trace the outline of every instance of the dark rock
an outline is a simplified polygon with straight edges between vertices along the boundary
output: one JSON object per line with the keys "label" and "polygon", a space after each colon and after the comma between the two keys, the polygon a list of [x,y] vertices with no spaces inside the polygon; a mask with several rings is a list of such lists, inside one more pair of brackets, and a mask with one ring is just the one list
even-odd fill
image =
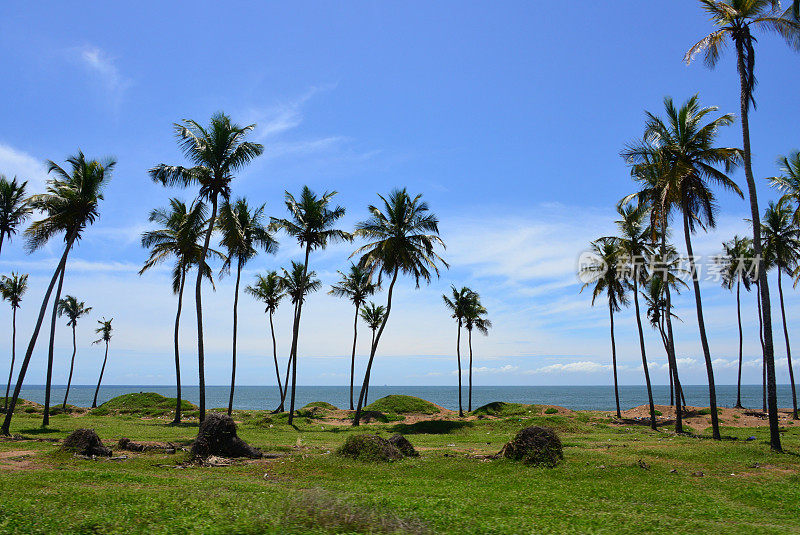
{"label": "dark rock", "polygon": [[348,437],[343,445],[337,450],[337,454],[342,456],[364,461],[389,461],[398,460],[403,458],[403,453],[394,445],[385,439],[377,435],[371,434],[361,434]]}
{"label": "dark rock", "polygon": [[93,429],[80,428],[74,431],[66,437],[61,447],[63,450],[89,457],[94,456],[100,456],[109,457],[113,454],[111,449],[103,445],[101,440]]}
{"label": "dark rock", "polygon": [[235,423],[231,417],[225,414],[215,413],[209,413],[200,425],[197,438],[192,445],[191,452],[198,457],[205,458],[212,455],[232,458],[239,457],[258,458],[262,457],[262,452],[254,448],[238,437]]}
{"label": "dark rock", "polygon": [[119,439],[118,444],[118,448],[124,450],[137,452],[141,452],[146,449],[145,445],[136,443],[127,438],[124,437]]}
{"label": "dark rock", "polygon": [[563,448],[560,440],[552,429],[544,427],[533,426],[525,428],[518,432],[514,439],[505,445],[498,455],[513,460],[521,461],[527,465],[554,467],[563,459]]}
{"label": "dark rock", "polygon": [[400,434],[396,434],[388,439],[388,442],[396,447],[404,456],[409,457],[416,457],[420,455],[415,449],[410,441]]}

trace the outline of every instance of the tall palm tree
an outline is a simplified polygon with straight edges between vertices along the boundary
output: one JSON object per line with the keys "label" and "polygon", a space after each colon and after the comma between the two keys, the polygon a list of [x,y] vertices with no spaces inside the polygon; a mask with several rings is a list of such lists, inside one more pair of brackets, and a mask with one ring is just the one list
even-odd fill
{"label": "tall palm tree", "polygon": [[787,156],[783,156],[778,159],[778,164],[782,174],[767,179],[773,187],[779,190],[782,194],[779,202],[789,204],[794,208],[793,215],[795,224],[800,224],[800,151],[794,151]]}
{"label": "tall palm tree", "polygon": [[17,310],[21,305],[22,298],[27,289],[28,274],[20,275],[16,273],[12,272],[11,277],[3,275],[0,281],[0,296],[4,300],[8,301],[12,308],[12,346],[11,361],[8,381],[4,401],[4,412],[8,407],[8,399],[11,381],[15,362],[16,334],[16,314]]}
{"label": "tall palm tree", "polygon": [[[762,243],[759,225],[760,219],[756,187],[751,162],[751,149],[749,127],[749,108],[752,103],[755,107],[754,93],[755,83],[755,38],[753,31],[778,32],[790,47],[796,50],[800,49],[800,24],[797,19],[800,12],[800,0],[793,0],[791,8],[783,11],[779,0],[700,0],[702,8],[707,12],[716,28],[688,50],[684,57],[687,64],[699,53],[703,53],[706,66],[713,68],[717,63],[727,43],[731,40],[735,46],[740,86],[740,109],[743,143],[744,170],[749,192],[755,258],[762,258]],[[759,270],[759,287],[764,319],[764,356],[768,387],[770,435],[771,449],[781,451],[774,363],[774,354],[769,291],[765,270]]]}
{"label": "tall palm tree", "polygon": [[445,294],[441,295],[448,310],[452,313],[451,317],[456,320],[457,326],[457,342],[456,347],[457,351],[459,412],[459,416],[463,418],[462,389],[462,379],[460,349],[460,340],[462,327],[469,303],[472,298],[472,290],[466,287],[458,289],[453,285],[451,285],[451,298]]}
{"label": "tall palm tree", "polygon": [[[140,275],[169,258],[174,256],[174,265],[171,273],[173,293],[177,294],[178,300],[174,331],[174,352],[176,375],[176,403],[175,414],[172,424],[181,423],[181,386],[179,336],[179,330],[186,276],[192,267],[199,265],[203,247],[201,241],[206,231],[207,208],[201,201],[195,201],[189,206],[177,198],[172,198],[168,209],[155,209],[150,213],[149,221],[158,224],[161,228],[144,232],[141,239],[142,247],[150,249],[150,255],[138,275]],[[213,274],[208,264],[204,259],[202,270],[213,286]],[[210,248],[208,253],[224,259],[222,254]]]}
{"label": "tall palm tree", "polygon": [[[373,301],[364,306],[360,313],[361,317],[371,330],[372,336],[371,346],[374,345],[376,332],[380,327],[386,314],[386,308],[382,305],[377,305]],[[364,397],[364,405],[368,405],[368,396],[369,382],[367,382]]]}
{"label": "tall palm tree", "polygon": [[742,284],[748,292],[751,288],[750,279],[747,275],[746,270],[751,261],[750,254],[753,242],[748,238],[735,235],[732,240],[723,243],[724,254],[716,259],[722,268],[721,279],[722,287],[729,290],[736,288],[737,315],[739,342],[738,353],[738,368],[736,408],[743,408],[741,401],[741,377],[743,361],[743,336],[741,318],[740,292]]}
{"label": "tall palm tree", "polygon": [[790,277],[800,262],[800,229],[794,222],[792,208],[786,203],[778,203],[770,202],[761,225],[763,229],[764,253],[768,263],[776,267],[780,303],[792,395],[793,406],[792,419],[798,419],[796,387],[794,378],[788,329],[782,287],[782,273],[788,273]]}
{"label": "tall palm tree", "polygon": [[591,256],[588,262],[580,266],[580,275],[584,283],[580,292],[592,285],[592,306],[594,306],[596,299],[605,293],[607,297],[610,319],[610,327],[614,388],[617,418],[621,418],[618,386],[616,346],[614,328],[614,313],[620,311],[622,306],[627,306],[628,302],[627,291],[623,276],[621,249],[614,239],[601,238],[591,243]]}
{"label": "tall palm tree", "polygon": [[228,408],[228,415],[232,414],[235,384],[237,346],[238,302],[241,272],[246,263],[258,255],[260,249],[271,255],[277,252],[278,244],[263,222],[264,218],[265,204],[251,210],[246,199],[240,198],[233,204],[225,202],[220,211],[218,226],[222,236],[221,245],[229,252],[223,265],[223,271],[229,271],[232,263],[236,262],[236,280],[234,294],[233,317],[232,366],[230,393]]}
{"label": "tall palm tree", "polygon": [[[42,212],[45,217],[33,223],[25,232],[28,251],[34,251],[43,246],[53,237],[63,232],[65,244],[64,250],[46,291],[19,373],[11,403],[0,430],[0,434],[9,435],[12,416],[39,333],[54,286],[62,278],[69,252],[85,228],[93,223],[99,216],[99,202],[103,199],[102,190],[110,179],[115,162],[112,158],[101,162],[97,160],[87,160],[81,151],[66,160],[70,168],[70,173],[51,161],[47,162],[48,172],[55,176],[49,180],[46,193],[33,196],[30,201],[32,209]],[[51,325],[51,340],[55,325],[56,307],[60,295],[58,291],[54,303]],[[51,342],[48,363],[48,383],[52,373],[52,342]],[[46,392],[47,409],[44,422],[49,421],[49,388]]]}
{"label": "tall palm tree", "polygon": [[[188,119],[174,125],[176,136],[186,159],[192,163],[191,167],[161,164],[148,171],[153,180],[167,186],[179,185],[184,187],[199,185],[199,198],[210,201],[212,208],[205,232],[205,237],[199,260],[200,266],[204,263],[210,247],[211,237],[216,225],[219,196],[226,200],[230,198],[230,186],[235,174],[263,152],[262,144],[245,141],[247,135],[256,125],[241,126],[232,122],[229,116],[219,112],[212,116],[208,128]],[[195,295],[198,333],[199,417],[201,421],[205,418],[206,408],[205,399],[204,346],[201,285],[203,275],[202,270],[198,270],[195,287]]]}
{"label": "tall palm tree", "polygon": [[107,320],[104,318],[97,321],[101,325],[94,331],[101,336],[99,339],[93,342],[93,344],[105,343],[105,355],[93,400],[92,408],[97,408],[97,399],[100,387],[107,361],[109,344],[112,336],[112,324],[113,318]]}
{"label": "tall palm tree", "polygon": [[348,298],[355,306],[354,333],[351,356],[350,383],[350,410],[354,410],[354,372],[358,330],[357,327],[360,307],[363,305],[367,297],[371,296],[377,290],[376,285],[371,282],[370,274],[361,267],[355,264],[351,264],[348,274],[338,271],[340,278],[339,284],[333,285],[329,293],[332,295]]}
{"label": "tall palm tree", "polygon": [[[272,218],[271,228],[285,231],[289,236],[294,237],[304,250],[303,278],[308,271],[309,255],[313,250],[326,248],[329,243],[352,240],[352,236],[347,232],[333,228],[337,221],[345,215],[345,209],[340,206],[330,207],[331,201],[337,192],[325,192],[319,198],[308,186],[304,186],[298,200],[288,192],[285,192],[285,203],[290,215],[288,219]],[[290,356],[292,372],[292,383],[288,424],[293,423],[295,397],[298,338],[303,299],[299,299],[295,304],[295,308]]]}
{"label": "tall palm tree", "polygon": [[6,236],[10,239],[17,232],[17,228],[30,216],[31,210],[26,193],[27,181],[18,184],[16,176],[9,182],[4,175],[0,174],[0,252]]}
{"label": "tall palm tree", "polygon": [[273,316],[281,300],[284,296],[280,277],[276,271],[268,271],[265,276],[257,275],[255,285],[245,287],[245,292],[249,294],[266,305],[265,312],[268,313],[273,352],[274,362],[281,403],[277,410],[283,412],[283,401],[285,394],[281,381],[278,361],[277,356],[277,348],[273,320]]}
{"label": "tall palm tree", "polygon": [[93,307],[86,307],[84,302],[79,302],[74,296],[68,295],[58,302],[58,315],[62,316],[66,315],[68,319],[67,326],[72,327],[73,354],[72,354],[68,379],[64,400],[62,406],[62,410],[66,410],[66,407],[74,369],[74,362],[76,354],[76,330],[77,320],[81,317],[89,314]]}
{"label": "tall palm tree", "polygon": [[439,277],[439,262],[445,267],[450,267],[435,250],[437,245],[445,247],[439,235],[438,218],[431,212],[427,203],[421,200],[421,194],[412,199],[405,189],[395,189],[387,197],[379,196],[383,204],[381,208],[369,205],[370,218],[357,224],[355,235],[366,239],[369,243],[357,249],[351,256],[361,255],[359,264],[373,274],[377,272],[379,285],[384,275],[392,279],[388,288],[386,311],[371,348],[364,381],[352,425],[359,426],[363,399],[377,348],[391,311],[393,288],[400,273],[412,276],[418,289],[421,279],[429,283],[433,274]]}
{"label": "tall palm tree", "polygon": [[472,292],[471,297],[466,308],[464,316],[464,325],[468,332],[469,366],[468,411],[472,412],[472,365],[473,361],[472,334],[473,329],[477,329],[481,333],[488,337],[488,330],[492,327],[492,323],[489,319],[484,317],[487,313],[486,308],[481,304],[478,292]]}

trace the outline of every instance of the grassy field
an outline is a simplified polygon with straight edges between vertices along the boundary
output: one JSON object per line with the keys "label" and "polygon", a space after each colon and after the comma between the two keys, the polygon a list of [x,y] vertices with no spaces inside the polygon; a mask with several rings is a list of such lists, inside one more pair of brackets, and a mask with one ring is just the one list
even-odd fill
{"label": "grassy field", "polygon": [[[352,429],[325,407],[304,409],[292,428],[286,424],[285,416],[256,411],[235,412],[241,437],[274,457],[209,468],[189,463],[189,453],[132,453],[115,450],[114,455],[128,455],[124,460],[84,460],[60,451],[58,441],[78,427],[92,427],[110,447],[120,438],[188,445],[197,433],[197,424],[167,425],[172,416],[125,403],[123,412],[110,409],[54,415],[49,429],[40,428],[41,415],[29,409],[14,416],[13,440],[0,441],[0,533],[355,533],[372,532],[451,533],[638,533],[642,532],[725,533],[779,533],[800,532],[800,428],[788,427],[782,436],[788,454],[770,453],[766,428],[723,428],[723,434],[738,440],[713,441],[703,436],[675,436],[666,428],[656,433],[641,425],[614,424],[607,413],[571,412],[547,413],[545,408],[526,406],[490,407],[462,422],[445,413],[398,417]],[[487,459],[524,426],[545,425],[556,429],[564,444],[565,461],[554,469],[528,467],[509,461]],[[401,431],[422,455],[390,463],[365,463],[341,458],[334,453],[349,434],[370,431],[386,437]]]}

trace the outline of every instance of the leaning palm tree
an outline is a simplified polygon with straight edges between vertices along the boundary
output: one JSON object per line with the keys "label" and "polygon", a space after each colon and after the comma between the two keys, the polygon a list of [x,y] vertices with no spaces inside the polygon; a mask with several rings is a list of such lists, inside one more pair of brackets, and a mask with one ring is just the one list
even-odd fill
{"label": "leaning palm tree", "polygon": [[68,379],[64,400],[62,404],[62,410],[66,410],[66,407],[74,369],[74,363],[77,349],[76,342],[76,332],[77,320],[81,317],[89,314],[93,307],[86,307],[84,302],[80,302],[74,296],[68,295],[58,302],[58,315],[62,316],[66,315],[68,319],[67,326],[71,327],[72,331],[73,352],[72,354]]}
{"label": "leaning palm tree", "polygon": [[231,384],[228,408],[228,415],[232,415],[235,384],[237,345],[238,303],[241,272],[246,263],[256,257],[260,249],[269,254],[275,254],[278,248],[278,244],[263,222],[264,218],[265,204],[251,210],[246,199],[240,198],[233,204],[226,201],[221,208],[218,220],[218,226],[221,233],[221,244],[227,251],[227,256],[222,268],[223,271],[229,271],[232,263],[236,262],[236,280],[234,294],[233,317],[232,366]]}
{"label": "leaning palm tree", "polygon": [[[288,219],[272,218],[271,228],[285,231],[290,236],[295,238],[304,251],[303,275],[307,273],[310,253],[317,249],[325,249],[329,243],[340,241],[348,241],[353,238],[348,232],[333,228],[337,221],[345,215],[345,209],[340,206],[330,207],[331,200],[337,192],[325,192],[320,198],[307,186],[303,186],[299,200],[285,191],[285,203],[290,215]],[[295,302],[295,307],[290,355],[292,371],[292,383],[288,423],[292,424],[294,412],[298,339],[303,298]]]}
{"label": "leaning palm tree", "polygon": [[276,271],[269,271],[265,276],[257,275],[255,285],[245,287],[245,292],[249,294],[266,305],[265,312],[267,312],[269,319],[270,331],[272,340],[273,356],[281,403],[276,412],[283,412],[283,400],[286,395],[282,386],[277,355],[277,348],[273,320],[273,316],[280,302],[285,295],[282,288],[281,279]]}
{"label": "leaning palm tree", "polygon": [[[231,118],[220,112],[212,116],[208,128],[188,119],[174,125],[175,132],[184,155],[191,163],[191,167],[160,164],[149,171],[151,178],[155,181],[167,186],[178,185],[185,187],[199,185],[199,198],[210,201],[212,206],[198,263],[203,264],[209,251],[212,234],[215,228],[219,197],[226,201],[230,196],[230,186],[235,174],[263,152],[263,146],[257,143],[245,141],[247,134],[255,128],[254,124],[243,127],[231,122]],[[204,347],[201,286],[203,274],[199,269],[195,286],[198,337],[199,417],[201,421],[205,418],[206,408],[205,400]]]}
{"label": "leaning palm tree", "polygon": [[746,270],[751,261],[750,254],[753,242],[748,238],[735,235],[732,240],[723,243],[724,253],[715,260],[722,266],[721,279],[722,287],[731,291],[736,288],[737,317],[739,338],[738,355],[737,399],[735,408],[743,408],[741,401],[741,379],[743,360],[743,336],[741,318],[740,292],[742,284],[748,292],[751,288],[750,279],[747,275]]}
{"label": "leaning palm tree", "polygon": [[93,342],[93,344],[105,343],[105,353],[100,375],[98,381],[92,404],[92,408],[96,408],[98,395],[107,361],[109,345],[112,335],[112,324],[113,318],[107,320],[105,318],[97,321],[101,325],[94,331],[101,336],[99,339]]}
{"label": "leaning palm tree", "polygon": [[[713,68],[717,63],[726,45],[731,40],[735,47],[740,85],[740,109],[742,130],[744,169],[749,193],[755,257],[762,258],[762,240],[759,226],[760,218],[756,187],[751,162],[751,150],[748,113],[751,103],[755,106],[754,93],[755,83],[755,41],[754,30],[779,33],[791,48],[800,49],[800,24],[797,19],[800,12],[800,0],[793,0],[791,8],[783,11],[779,0],[700,0],[702,8],[707,12],[716,28],[687,51],[683,59],[689,64],[698,53],[703,53],[706,66]],[[765,364],[768,385],[770,437],[771,449],[781,451],[774,363],[774,354],[769,291],[765,270],[759,270],[759,287],[764,318]]]}
{"label": "leaning palm tree", "polygon": [[[376,332],[380,327],[386,314],[386,308],[382,305],[377,305],[373,302],[368,302],[361,311],[360,315],[363,321],[367,324],[371,331],[372,335],[372,339],[371,346],[374,345]],[[369,382],[367,382],[364,397],[364,405],[366,406],[368,402],[368,396]]]}
{"label": "leaning palm tree", "polygon": [[370,242],[356,250],[351,256],[361,255],[359,264],[373,274],[377,272],[379,285],[384,275],[391,279],[387,294],[386,312],[371,348],[364,381],[352,425],[359,426],[363,399],[377,348],[391,311],[393,288],[400,273],[412,276],[418,289],[421,279],[429,283],[433,274],[439,277],[439,262],[445,267],[450,267],[435,250],[437,245],[444,247],[444,243],[439,236],[438,219],[430,210],[426,202],[421,200],[421,194],[411,198],[405,189],[395,189],[387,197],[379,196],[384,206],[380,208],[371,204],[368,208],[371,215],[367,220],[357,224],[355,235],[366,239]]}
{"label": "leaning palm tree", "polygon": [[10,239],[17,232],[17,228],[29,217],[31,210],[26,193],[27,181],[18,184],[16,176],[9,182],[4,175],[0,174],[0,252],[6,236]]}
{"label": "leaning palm tree", "polygon": [[614,329],[614,313],[620,311],[622,306],[626,306],[628,302],[627,291],[623,276],[623,271],[621,263],[623,260],[620,248],[614,239],[601,238],[591,243],[591,255],[588,262],[580,266],[580,276],[584,283],[580,292],[592,285],[592,306],[594,306],[596,299],[605,293],[607,297],[610,319],[610,326],[614,388],[616,408],[616,416],[621,419],[618,385],[616,347]]}
{"label": "leaning palm tree", "polygon": [[462,389],[462,379],[460,349],[460,340],[462,327],[469,303],[472,298],[472,290],[466,287],[458,289],[453,284],[451,287],[451,298],[443,293],[442,297],[446,307],[451,313],[451,317],[456,320],[457,328],[457,341],[456,345],[457,355],[458,388],[459,410],[459,416],[463,418]]}
{"label": "leaning palm tree", "polygon": [[[177,198],[172,198],[168,209],[154,209],[150,214],[148,221],[159,224],[159,229],[143,232],[141,240],[142,246],[150,249],[150,254],[139,274],[140,275],[169,258],[174,256],[174,265],[171,273],[173,293],[177,294],[178,300],[174,331],[174,354],[176,374],[176,403],[175,414],[172,424],[181,423],[181,405],[182,401],[180,367],[179,330],[186,275],[193,266],[199,265],[203,247],[201,241],[206,228],[207,211],[205,205],[200,201],[195,201],[189,206]],[[204,260],[202,270],[213,286],[212,270]],[[209,253],[224,258],[222,254],[210,248]]]}
{"label": "leaning palm tree", "polygon": [[27,289],[28,274],[20,275],[12,272],[11,277],[3,275],[0,281],[0,297],[9,302],[12,308],[12,344],[11,361],[8,381],[4,401],[4,412],[8,407],[8,399],[15,361],[16,347],[16,316],[17,310],[21,305],[22,298]]}
{"label": "leaning palm tree", "polygon": [[[104,161],[89,160],[80,152],[75,156],[68,158],[70,173],[53,162],[48,162],[48,172],[56,176],[49,181],[46,193],[33,196],[30,202],[32,208],[45,214],[42,219],[34,222],[25,232],[28,250],[33,251],[42,247],[53,237],[64,232],[65,248],[48,286],[21,366],[9,409],[5,417],[0,434],[9,435],[12,416],[39,333],[54,286],[59,280],[59,290],[56,294],[51,325],[51,341],[48,363],[48,385],[52,374],[52,344],[61,285],[68,255],[85,228],[93,223],[99,215],[99,202],[103,199],[102,190],[110,179],[115,162],[112,158]],[[49,388],[46,394],[45,426],[49,419]]]}
{"label": "leaning palm tree", "polygon": [[345,297],[355,305],[354,334],[351,356],[350,379],[350,410],[354,410],[354,377],[355,359],[358,331],[358,320],[360,307],[364,304],[365,300],[375,292],[377,288],[371,281],[369,273],[359,266],[352,263],[348,273],[344,273],[339,270],[340,279],[339,283],[331,287],[330,294],[340,297]]}
{"label": "leaning palm tree", "polygon": [[767,262],[776,268],[780,303],[792,395],[793,409],[792,415],[793,419],[798,419],[796,387],[794,378],[788,329],[782,287],[782,273],[791,275],[800,263],[800,230],[793,220],[793,209],[786,203],[778,203],[770,202],[761,225],[763,230],[764,252]]}
{"label": "leaning palm tree", "polygon": [[486,308],[480,303],[480,296],[475,292],[472,293],[464,314],[464,325],[468,333],[469,363],[468,412],[472,411],[472,367],[473,362],[472,333],[473,329],[477,329],[477,331],[488,337],[488,329],[492,327],[492,323],[489,319],[484,317],[487,313]]}

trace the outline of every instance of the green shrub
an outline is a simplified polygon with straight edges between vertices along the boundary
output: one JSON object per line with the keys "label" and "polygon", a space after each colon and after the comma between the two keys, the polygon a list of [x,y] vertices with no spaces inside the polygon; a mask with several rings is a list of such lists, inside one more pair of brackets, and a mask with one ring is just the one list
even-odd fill
{"label": "green shrub", "polygon": [[330,403],[322,401],[315,401],[307,404],[302,408],[314,408],[316,407],[330,410],[339,410],[336,406]]}
{"label": "green shrub", "polygon": [[546,414],[554,414],[558,413],[558,409],[557,409],[553,407],[549,407],[551,408],[547,408],[544,412]]}
{"label": "green shrub", "polygon": [[367,406],[364,410],[401,414],[411,413],[434,414],[441,412],[437,406],[430,402],[416,397],[404,395],[390,395],[379,399]]}
{"label": "green shrub", "polygon": [[[109,400],[91,411],[93,415],[104,415],[112,413],[137,415],[144,416],[158,416],[170,413],[174,411],[176,400],[175,398],[169,398],[157,393],[147,392],[149,393],[131,393],[118,396]],[[181,411],[190,411],[198,409],[195,405],[185,400],[181,400]]]}
{"label": "green shrub", "polygon": [[362,461],[389,461],[403,459],[403,454],[395,446],[377,435],[371,434],[350,435],[344,443],[337,451],[338,455]]}

